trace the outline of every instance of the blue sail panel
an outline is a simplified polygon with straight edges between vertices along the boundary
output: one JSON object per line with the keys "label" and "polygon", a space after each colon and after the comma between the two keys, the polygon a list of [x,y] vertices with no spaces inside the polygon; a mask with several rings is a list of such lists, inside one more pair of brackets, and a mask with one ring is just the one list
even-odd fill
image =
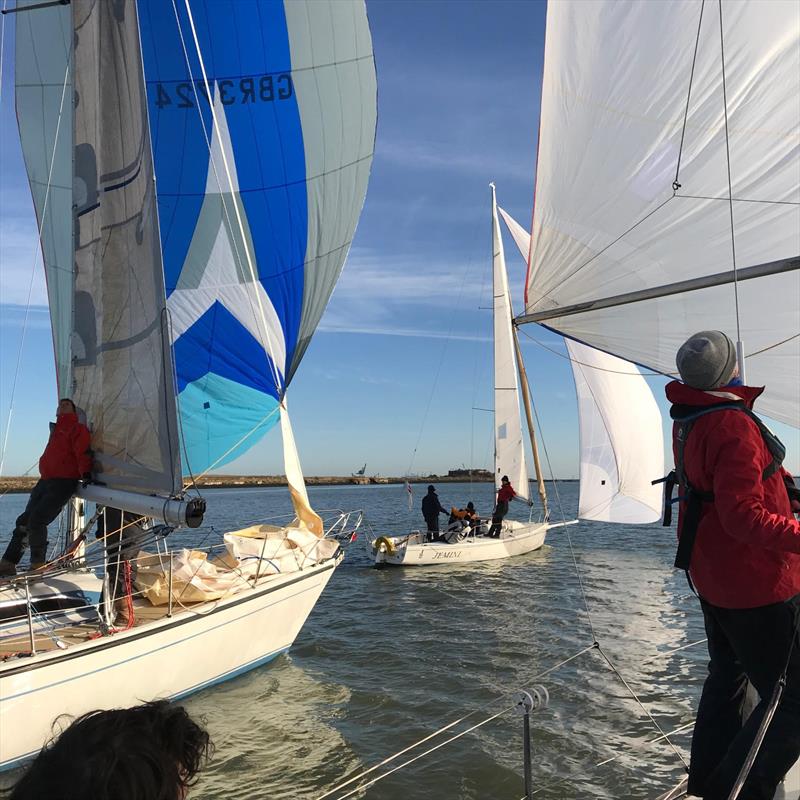
{"label": "blue sail panel", "polygon": [[[142,42],[154,154],[165,274],[180,394],[197,392],[221,379],[261,394],[263,411],[282,398],[329,298],[342,267],[363,201],[373,151],[376,108],[374,62],[363,0],[337,3],[267,0],[193,0],[165,6],[161,0],[140,0]],[[243,437],[253,423],[254,396],[228,390],[213,399],[228,428],[239,426]],[[217,447],[208,447],[188,465],[194,473],[219,465]],[[216,425],[216,415],[195,415],[195,424]],[[218,440],[211,427],[202,441]]]}

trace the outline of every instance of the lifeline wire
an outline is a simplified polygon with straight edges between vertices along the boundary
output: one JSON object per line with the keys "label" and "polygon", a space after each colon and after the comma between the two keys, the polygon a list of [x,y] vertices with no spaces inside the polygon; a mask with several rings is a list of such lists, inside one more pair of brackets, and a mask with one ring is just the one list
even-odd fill
{"label": "lifeline wire", "polygon": [[[660,734],[665,733],[648,710],[602,649],[597,639],[586,594],[568,528],[564,526],[574,567],[577,575],[595,647],[632,696],[648,717]],[[563,520],[565,518],[557,482],[553,477],[553,471],[537,410],[536,405],[532,404],[536,420],[536,424],[539,429],[540,437],[555,491],[558,505]],[[683,756],[665,735],[667,741],[676,753],[683,764],[688,767]]]}
{"label": "lifeline wire", "polygon": [[[486,703],[463,716],[451,722],[394,754],[331,789],[316,800],[323,800],[344,788],[430,740],[472,717],[481,711],[485,710],[508,698],[512,693],[507,694]],[[595,645],[591,645],[578,652],[547,669],[531,677],[525,683],[540,679],[593,649]]]}

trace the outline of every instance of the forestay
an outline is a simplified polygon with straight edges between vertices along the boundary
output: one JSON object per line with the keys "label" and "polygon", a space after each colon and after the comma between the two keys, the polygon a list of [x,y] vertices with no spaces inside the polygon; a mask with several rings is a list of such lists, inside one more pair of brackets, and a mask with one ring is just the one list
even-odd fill
{"label": "forestay", "polygon": [[[726,2],[643,2],[562,0],[549,5],[533,230],[525,314],[581,341],[670,375],[675,372],[674,355],[681,343],[697,330],[720,329],[737,337],[736,301],[729,273],[736,266],[745,276],[749,268],[789,259],[738,285],[739,316],[749,384],[769,386],[759,405],[765,413],[790,424],[800,425],[797,392],[800,378],[800,5],[792,1]],[[572,307],[642,290],[721,275],[721,284],[593,310]]]}
{"label": "forestay", "polygon": [[[660,518],[662,501],[661,485],[652,486],[652,480],[663,476],[665,467],[661,413],[650,389],[640,372],[633,364],[574,341],[565,339],[575,381],[578,404],[580,440],[580,481],[579,518],[629,524],[651,523]],[[523,257],[527,257],[530,247],[530,235],[500,207],[500,212]]]}
{"label": "forestay", "polygon": [[376,117],[376,84],[370,34],[363,2],[220,0],[216,2],[140,0],[143,48],[153,140],[169,311],[171,317],[185,453],[192,473],[223,465],[249,449],[279,418],[278,406],[319,321],[343,265],[363,202],[373,151]]}
{"label": "forestay", "polygon": [[519,382],[512,327],[512,313],[502,239],[497,211],[494,186],[492,185],[492,215],[494,322],[494,371],[495,483],[499,488],[501,476],[507,475],[519,498],[530,500],[530,491],[525,457],[519,399]]}

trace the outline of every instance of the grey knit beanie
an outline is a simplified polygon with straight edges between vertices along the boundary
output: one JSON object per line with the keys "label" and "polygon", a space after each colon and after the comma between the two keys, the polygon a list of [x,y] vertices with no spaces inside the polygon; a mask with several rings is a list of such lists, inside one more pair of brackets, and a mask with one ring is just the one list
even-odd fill
{"label": "grey knit beanie", "polygon": [[676,358],[676,364],[682,380],[689,386],[702,390],[714,389],[728,384],[734,376],[737,361],[735,345],[727,335],[720,331],[702,331],[690,337],[679,349]]}

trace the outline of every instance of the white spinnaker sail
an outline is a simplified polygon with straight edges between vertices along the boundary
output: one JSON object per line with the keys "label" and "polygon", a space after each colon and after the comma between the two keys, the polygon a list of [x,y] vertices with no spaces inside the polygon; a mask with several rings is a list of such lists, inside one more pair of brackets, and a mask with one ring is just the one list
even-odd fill
{"label": "white spinnaker sail", "polygon": [[[660,484],[653,487],[651,481],[664,475],[664,455],[661,413],[649,387],[636,366],[613,356],[577,342],[566,339],[577,391],[580,435],[580,483],[579,518],[630,524],[644,524],[656,521],[661,515],[662,491]],[[501,208],[500,212],[522,255],[526,257],[530,247],[530,234]]]}
{"label": "white spinnaker sail", "polygon": [[649,388],[636,366],[590,347],[567,339],[566,344],[570,356],[578,399],[580,435],[580,495],[578,516],[583,519],[632,524],[652,523],[660,519],[662,507],[662,485],[653,486],[651,481],[664,475],[664,456],[661,413]]}
{"label": "white spinnaker sail", "polygon": [[499,487],[502,476],[507,475],[519,498],[530,500],[530,491],[525,457],[519,398],[519,383],[512,328],[512,313],[502,239],[499,226],[494,186],[492,186],[493,293],[494,332],[495,484]]}
{"label": "white spinnaker sail", "polygon": [[[549,5],[532,245],[526,296],[526,314],[569,336],[670,375],[675,373],[674,355],[682,342],[696,330],[720,329],[737,338],[736,307],[732,282],[621,305],[566,314],[564,308],[689,280],[704,280],[733,270],[732,243],[739,271],[784,259],[783,271],[739,281],[739,315],[748,383],[769,387],[758,406],[771,417],[800,426],[797,388],[800,383],[800,41],[800,5],[792,0],[722,1],[722,38],[719,3],[698,1],[646,2],[560,0]],[[722,42],[724,46],[726,103],[723,95]],[[728,151],[733,202],[729,203]]]}

